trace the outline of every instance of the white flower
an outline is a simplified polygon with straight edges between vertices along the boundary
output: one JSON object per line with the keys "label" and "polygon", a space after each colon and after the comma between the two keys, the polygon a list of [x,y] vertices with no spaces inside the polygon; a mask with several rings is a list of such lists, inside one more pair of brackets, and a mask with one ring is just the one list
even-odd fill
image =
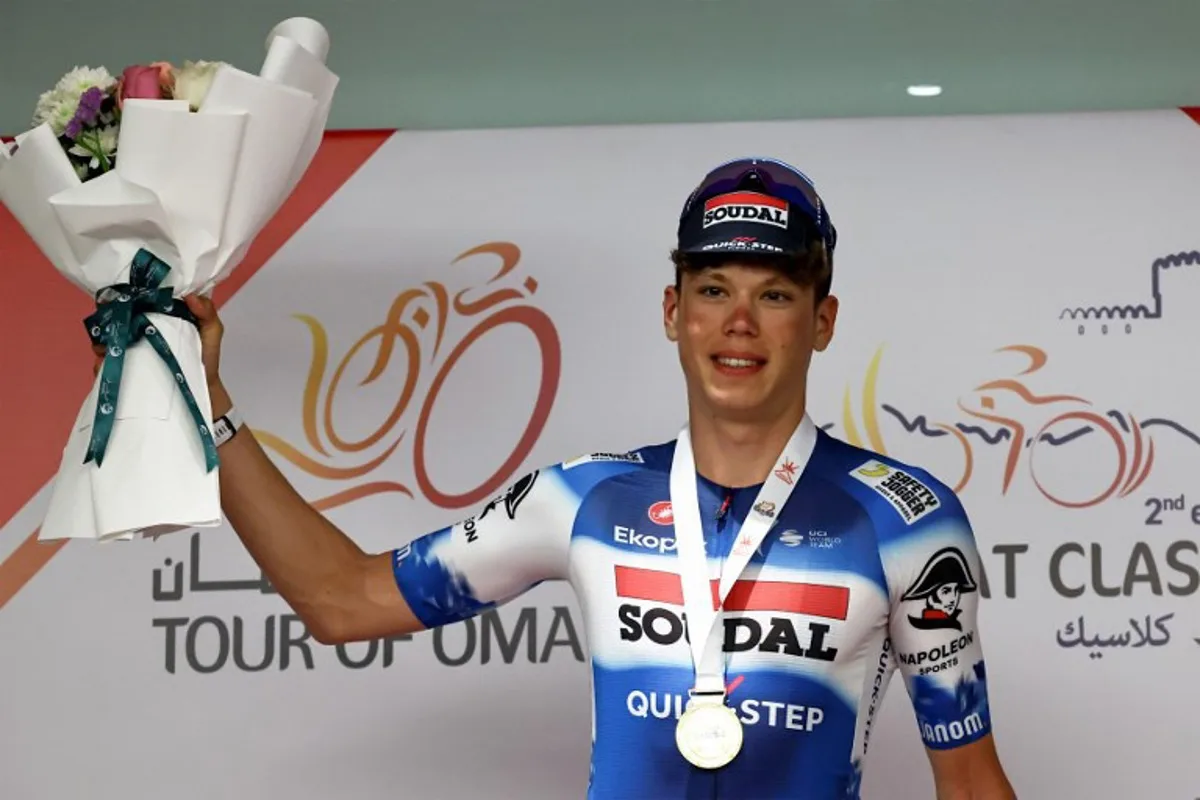
{"label": "white flower", "polygon": [[100,148],[105,155],[110,157],[116,152],[117,148],[119,133],[119,127],[116,125],[109,125],[99,130],[98,137]]}
{"label": "white flower", "polygon": [[41,95],[35,113],[33,121],[34,126],[48,123],[56,136],[61,136],[74,114],[78,106],[79,96],[72,97],[65,93],[57,90],[52,90]]}
{"label": "white flower", "polygon": [[55,89],[62,91],[72,93],[77,97],[89,88],[96,86],[105,91],[115,86],[117,80],[104,68],[77,67],[62,77]]}
{"label": "white flower", "polygon": [[92,167],[99,167],[99,158],[96,152],[101,152],[107,157],[111,158],[116,151],[119,134],[119,127],[115,125],[110,125],[100,129],[89,130],[81,135],[69,149],[70,153],[81,157],[92,156]]}
{"label": "white flower", "polygon": [[35,110],[33,122],[34,126],[48,123],[56,136],[61,136],[77,110],[80,98],[85,91],[95,86],[106,92],[115,85],[116,79],[104,68],[76,67],[62,77],[54,88],[41,95]]}
{"label": "white flower", "polygon": [[202,104],[210,88],[217,71],[223,66],[225,62],[207,61],[185,61],[183,67],[174,71],[175,82],[174,93],[174,98],[187,100],[192,111],[198,111]]}

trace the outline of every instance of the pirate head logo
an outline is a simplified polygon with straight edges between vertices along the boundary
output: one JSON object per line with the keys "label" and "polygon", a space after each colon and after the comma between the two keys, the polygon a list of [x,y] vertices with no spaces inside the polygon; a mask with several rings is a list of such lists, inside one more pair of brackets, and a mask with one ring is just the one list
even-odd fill
{"label": "pirate head logo", "polygon": [[962,626],[958,619],[961,612],[961,598],[964,593],[977,591],[977,587],[965,557],[957,548],[947,547],[937,552],[927,561],[919,575],[902,597],[902,601],[923,601],[924,605],[920,616],[908,616],[910,623],[918,629],[951,629],[962,631]]}

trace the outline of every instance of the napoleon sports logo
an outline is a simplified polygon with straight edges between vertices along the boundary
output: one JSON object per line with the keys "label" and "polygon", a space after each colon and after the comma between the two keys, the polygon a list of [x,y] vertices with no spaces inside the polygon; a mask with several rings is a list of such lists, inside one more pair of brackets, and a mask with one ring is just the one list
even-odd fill
{"label": "napoleon sports logo", "polygon": [[901,597],[902,602],[919,602],[923,605],[918,615],[908,614],[908,621],[916,628],[924,630],[939,629],[952,629],[962,632],[962,625],[958,618],[962,612],[961,601],[963,593],[976,592],[978,588],[966,558],[957,547],[945,547],[929,558],[916,578]]}
{"label": "napoleon sports logo", "polygon": [[732,222],[750,222],[770,225],[786,229],[788,225],[788,209],[785,201],[755,192],[735,192],[710,199],[705,203],[703,225],[705,229],[718,224]]}
{"label": "napoleon sports logo", "polygon": [[[885,443],[880,422],[880,411],[898,421],[904,433],[924,439],[954,443],[947,453],[962,465],[957,475],[946,481],[959,493],[974,480],[980,459],[999,450],[1001,472],[999,492],[1007,495],[1022,470],[1042,497],[1065,508],[1084,508],[1129,495],[1145,483],[1153,467],[1155,456],[1155,432],[1180,436],[1200,447],[1200,436],[1174,420],[1156,417],[1142,419],[1132,413],[1116,410],[1100,413],[1089,399],[1071,393],[1038,394],[1028,387],[1029,378],[1042,372],[1050,361],[1046,351],[1031,345],[1010,345],[995,352],[1020,356],[1022,368],[1010,376],[976,385],[968,401],[958,400],[955,408],[968,419],[937,420],[920,413],[907,413],[895,405],[878,400],[879,376],[884,347],[878,348],[867,369],[861,392],[862,427],[855,417],[851,389],[847,385],[843,400],[842,423],[846,440],[853,445],[867,447],[887,456],[896,452]],[[1061,487],[1052,485],[1053,473],[1069,473],[1073,470],[1039,470],[1037,466],[1047,447],[1063,454],[1076,447],[1081,454],[1089,442],[1087,459],[1097,463],[1112,462],[1112,474],[1090,470],[1093,486],[1072,489],[1072,497]],[[1014,409],[1009,414],[998,411],[1001,400]]]}

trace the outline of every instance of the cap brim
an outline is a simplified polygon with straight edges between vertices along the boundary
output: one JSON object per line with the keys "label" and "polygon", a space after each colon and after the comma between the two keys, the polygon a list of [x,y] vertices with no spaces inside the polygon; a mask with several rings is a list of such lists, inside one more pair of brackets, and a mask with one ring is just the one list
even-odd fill
{"label": "cap brim", "polygon": [[759,229],[752,235],[731,229],[718,232],[680,245],[679,250],[687,254],[726,253],[774,255],[794,255],[806,253],[809,249],[806,242],[797,242],[794,237],[785,235],[779,236],[764,235]]}

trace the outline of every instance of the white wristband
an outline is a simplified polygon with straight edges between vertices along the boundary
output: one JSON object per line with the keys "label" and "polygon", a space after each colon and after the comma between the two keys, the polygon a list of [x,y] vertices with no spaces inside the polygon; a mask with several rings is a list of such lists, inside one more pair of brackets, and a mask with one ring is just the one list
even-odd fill
{"label": "white wristband", "polygon": [[216,446],[220,447],[232,438],[244,424],[240,414],[235,407],[231,407],[227,413],[213,422],[214,441]]}

